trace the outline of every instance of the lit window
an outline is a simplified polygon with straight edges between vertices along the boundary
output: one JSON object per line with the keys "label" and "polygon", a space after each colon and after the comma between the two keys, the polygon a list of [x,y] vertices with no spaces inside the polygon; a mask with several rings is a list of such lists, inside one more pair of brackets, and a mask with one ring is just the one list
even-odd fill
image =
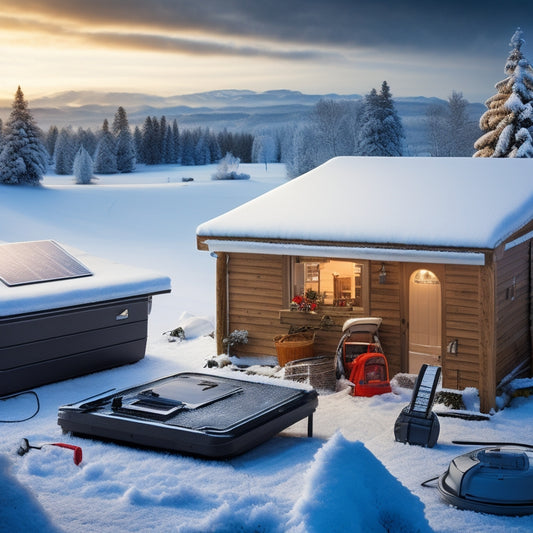
{"label": "lit window", "polygon": [[301,260],[293,261],[293,274],[292,297],[297,296],[315,295],[320,304],[344,307],[362,307],[363,278],[364,264],[348,261],[323,259]]}

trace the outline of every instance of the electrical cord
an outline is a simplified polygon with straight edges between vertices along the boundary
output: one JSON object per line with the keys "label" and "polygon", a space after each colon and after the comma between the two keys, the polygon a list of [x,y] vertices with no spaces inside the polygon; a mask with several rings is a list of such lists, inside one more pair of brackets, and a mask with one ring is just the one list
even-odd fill
{"label": "electrical cord", "polygon": [[34,413],[29,417],[18,420],[1,420],[0,418],[0,423],[20,423],[31,419],[39,413],[40,409],[40,403],[38,395],[33,391],[25,391],[6,396],[1,396],[0,401],[8,400],[29,394],[34,396],[36,401],[36,409]]}
{"label": "electrical cord", "polygon": [[435,477],[431,478],[421,483],[421,486],[433,488],[437,486],[437,484],[435,483],[433,483],[439,479],[439,475]]}

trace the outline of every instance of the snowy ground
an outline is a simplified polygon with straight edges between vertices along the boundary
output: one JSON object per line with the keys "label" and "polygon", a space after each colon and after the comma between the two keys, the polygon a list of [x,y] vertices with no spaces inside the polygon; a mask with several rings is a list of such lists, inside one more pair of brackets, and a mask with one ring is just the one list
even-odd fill
{"label": "snowy ground", "polygon": [[[397,443],[392,432],[395,419],[411,397],[408,390],[396,388],[393,393],[371,398],[353,398],[346,389],[333,393],[321,392],[311,440],[306,437],[306,421],[300,422],[254,450],[228,461],[211,461],[161,452],[142,450],[64,435],[56,422],[58,407],[116,387],[132,385],[185,370],[203,370],[206,358],[216,355],[213,338],[201,335],[210,327],[200,327],[184,342],[169,343],[162,333],[186,322],[204,326],[213,322],[215,261],[208,253],[196,251],[195,229],[198,224],[286,181],[282,165],[242,165],[240,170],[253,176],[249,182],[215,182],[210,179],[215,167],[158,167],[140,170],[130,175],[102,177],[95,186],[74,185],[70,177],[47,176],[41,188],[0,186],[0,241],[51,239],[111,260],[156,270],[172,278],[172,294],[154,297],[146,357],[136,364],[37,388],[42,408],[36,417],[23,423],[0,423],[0,531],[77,532],[173,532],[286,532],[360,531],[519,532],[533,531],[533,517],[499,517],[454,509],[442,503],[436,489],[422,487],[420,483],[442,473],[452,459],[468,450],[451,443],[455,439],[498,440],[533,443],[533,399],[521,399],[483,423],[442,417],[439,443],[431,449]],[[63,441],[83,447],[83,463],[76,467],[69,451],[54,447],[32,450],[21,458],[16,452],[22,436],[34,444]],[[27,396],[0,402],[0,420],[23,418],[32,412],[35,400]],[[182,176],[195,178],[191,183],[181,183]]]}

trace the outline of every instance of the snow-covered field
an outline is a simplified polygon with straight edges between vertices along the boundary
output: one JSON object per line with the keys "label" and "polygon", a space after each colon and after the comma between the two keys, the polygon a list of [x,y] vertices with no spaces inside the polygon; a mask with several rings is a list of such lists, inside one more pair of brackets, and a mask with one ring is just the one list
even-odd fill
{"label": "snow-covered field", "polygon": [[[203,370],[206,358],[216,356],[214,339],[203,335],[214,320],[215,261],[208,253],[196,251],[195,229],[197,225],[286,181],[283,165],[241,165],[240,170],[253,176],[250,181],[210,181],[215,167],[145,167],[132,174],[103,177],[92,186],[74,185],[72,178],[47,175],[41,188],[0,186],[0,242],[51,239],[100,257],[161,272],[172,278],[172,294],[154,297],[146,357],[138,363],[34,389],[42,404],[35,418],[19,423],[0,422],[0,532],[75,532],[296,532],[353,531],[524,532],[533,530],[533,517],[499,517],[454,509],[441,501],[436,489],[420,486],[423,481],[443,473],[452,458],[468,450],[452,443],[453,439],[526,442],[533,443],[533,399],[521,399],[483,423],[443,417],[438,445],[429,449],[394,442],[393,425],[400,411],[410,401],[410,390],[395,388],[393,393],[371,398],[351,398],[346,388],[335,393],[321,392],[314,423],[314,438],[307,438],[305,420],[253,450],[232,460],[214,461],[128,447],[64,435],[56,422],[58,407],[116,387],[125,387],[185,370]],[[34,444],[62,441],[83,447],[83,462],[76,467],[70,451],[54,447],[32,450],[21,458],[16,452],[22,436]],[[23,418],[33,413],[35,399],[26,396],[0,402],[0,420]],[[163,332],[185,323],[200,325],[184,342],[169,343]],[[183,184],[182,176],[195,179]]]}

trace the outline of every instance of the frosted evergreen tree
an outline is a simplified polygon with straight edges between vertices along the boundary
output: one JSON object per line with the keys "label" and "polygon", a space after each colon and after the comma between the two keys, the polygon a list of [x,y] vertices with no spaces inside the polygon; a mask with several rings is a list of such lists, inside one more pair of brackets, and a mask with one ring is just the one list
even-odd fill
{"label": "frosted evergreen tree", "polygon": [[171,162],[175,163],[179,163],[181,160],[180,132],[179,129],[178,124],[176,119],[174,119],[172,125],[172,145],[173,143],[172,149],[174,160]]}
{"label": "frosted evergreen tree", "polygon": [[206,130],[200,130],[198,138],[194,150],[194,161],[196,165],[205,165],[211,163],[211,155],[209,147],[209,132],[206,128]]}
{"label": "frosted evergreen tree", "polygon": [[126,112],[122,106],[120,106],[115,115],[113,123],[113,133],[116,139],[116,163],[118,172],[125,173],[132,172],[135,168],[135,151],[133,139],[129,125]]}
{"label": "frosted evergreen tree", "polygon": [[91,157],[82,144],[76,154],[73,165],[73,173],[76,179],[76,184],[90,184],[94,176],[93,175],[93,162]]}
{"label": "frosted evergreen tree", "polygon": [[321,163],[317,161],[316,152],[312,149],[308,148],[317,146],[317,137],[315,129],[309,125],[302,125],[297,127],[293,137],[293,156],[291,161],[287,163],[287,170],[289,178],[294,178],[311,170]]}
{"label": "frosted evergreen tree", "polygon": [[173,136],[171,125],[167,125],[166,130],[167,128],[166,134],[164,138],[164,142],[162,154],[163,162],[168,163],[175,163]]}
{"label": "frosted evergreen tree", "polygon": [[161,127],[160,122],[154,115],[152,118],[152,143],[150,147],[150,164],[160,164],[162,160],[161,153],[162,148],[161,143]]}
{"label": "frosted evergreen tree", "polygon": [[95,134],[90,128],[86,130],[80,127],[77,133],[77,140],[80,147],[82,144],[87,151],[91,158],[94,156],[98,142],[98,138]]}
{"label": "frosted evergreen tree", "polygon": [[168,140],[167,136],[168,132],[167,127],[166,117],[162,116],[159,122],[159,128],[158,133],[157,144],[159,148],[159,163],[167,163],[166,157],[166,153]]}
{"label": "frosted evergreen tree", "polygon": [[181,164],[185,166],[196,164],[194,158],[195,142],[191,130],[187,129],[182,133],[180,134],[181,148]]}
{"label": "frosted evergreen tree", "polygon": [[38,184],[42,179],[47,167],[48,153],[41,139],[41,133],[29,109],[20,86],[16,92],[11,112],[5,128],[5,135],[0,154],[0,183],[13,184]]}
{"label": "frosted evergreen tree", "polygon": [[436,157],[470,157],[473,153],[473,145],[478,133],[478,129],[476,123],[470,119],[468,112],[468,101],[464,99],[461,92],[453,91],[446,104],[433,104],[428,107],[426,114],[426,118],[430,155]]}
{"label": "frosted evergreen tree", "polygon": [[365,97],[358,139],[358,151],[360,155],[371,156],[402,156],[404,149],[404,134],[401,120],[395,109],[390,89],[386,81],[383,81],[380,94],[374,89]]}
{"label": "frosted evergreen tree", "polygon": [[264,134],[255,135],[252,150],[252,162],[264,163],[266,171],[268,168],[268,163],[276,161],[276,145],[273,136],[268,133],[262,133]]}
{"label": "frosted evergreen tree", "polygon": [[113,135],[109,130],[109,125],[107,120],[105,118],[102,129],[102,135],[96,149],[94,160],[94,172],[102,174],[110,174],[117,173],[117,156],[115,139]]}
{"label": "frosted evergreen tree", "polygon": [[523,55],[521,49],[525,41],[522,37],[523,32],[518,28],[513,35],[509,44],[512,48],[504,69],[508,77],[494,85],[498,92],[486,101],[487,110],[480,119],[480,129],[485,132],[475,143],[476,152],[473,157],[533,157],[533,143],[529,129],[533,126],[533,70],[527,59]]}
{"label": "frosted evergreen tree", "polygon": [[51,125],[46,135],[45,141],[45,145],[49,154],[50,161],[53,162],[54,160],[55,147],[59,133],[57,126]]}
{"label": "frosted evergreen tree", "polygon": [[71,126],[61,129],[57,137],[54,152],[55,172],[60,175],[68,175],[72,174],[75,155],[78,148],[77,143],[77,139],[72,131]]}
{"label": "frosted evergreen tree", "polygon": [[140,126],[135,126],[134,132],[133,135],[134,146],[136,155],[136,160],[142,163],[144,162],[142,152],[142,146],[143,138],[142,133],[139,127]]}
{"label": "frosted evergreen tree", "polygon": [[148,116],[144,122],[142,130],[142,140],[141,155],[143,163],[150,165],[158,164],[160,160],[158,143],[159,131],[159,123],[155,117],[152,118]]}

